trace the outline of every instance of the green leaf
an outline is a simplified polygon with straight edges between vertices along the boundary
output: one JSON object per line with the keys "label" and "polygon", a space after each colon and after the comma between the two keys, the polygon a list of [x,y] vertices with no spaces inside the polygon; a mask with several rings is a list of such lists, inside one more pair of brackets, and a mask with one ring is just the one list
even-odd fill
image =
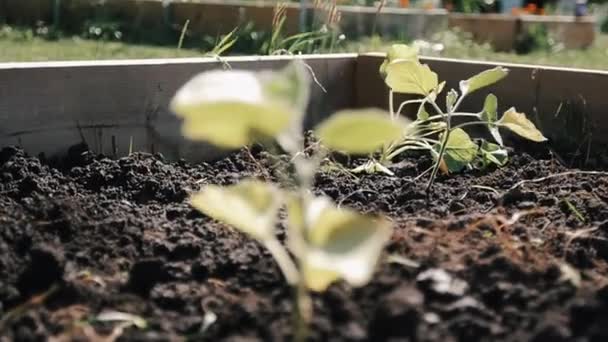
{"label": "green leaf", "polygon": [[528,119],[524,113],[518,113],[514,108],[510,108],[510,109],[506,111],[501,119],[497,123],[500,127],[505,127],[524,138],[537,142],[542,142],[547,140],[531,121]]}
{"label": "green leaf", "polygon": [[262,82],[264,92],[267,98],[278,102],[286,100],[294,108],[299,110],[298,114],[303,115],[307,106],[309,101],[311,77],[303,62],[301,61],[295,61],[290,63],[279,72],[269,71],[263,71],[258,76]]}
{"label": "green leaf", "polygon": [[490,164],[494,164],[500,167],[504,166],[508,161],[508,151],[502,147],[496,144],[491,143],[484,140],[481,145],[480,149],[480,153],[484,167]]}
{"label": "green leaf", "polygon": [[458,96],[457,92],[453,89],[451,89],[448,93],[446,97],[446,105],[448,112],[452,112],[453,107],[456,102],[458,98]]}
{"label": "green leaf", "polygon": [[215,219],[231,225],[261,242],[274,238],[274,230],[278,212],[283,202],[283,197],[280,190],[271,184],[253,180],[245,180],[235,185],[225,187],[214,185],[205,186],[202,191],[191,197],[191,203],[194,208]]}
{"label": "green leaf", "polygon": [[273,137],[286,128],[289,122],[288,109],[270,105],[253,105],[234,102],[232,103],[217,103],[188,108],[183,107],[175,110],[184,110],[198,112],[200,116],[185,118],[181,129],[184,136],[192,140],[209,142],[219,147],[230,148],[238,148],[249,144],[261,137]]}
{"label": "green leaf", "polygon": [[486,70],[472,77],[467,80],[460,82],[460,88],[463,95],[467,95],[477,90],[485,87],[495,83],[506,77],[508,73],[508,69],[499,66],[492,69]]}
{"label": "green leaf", "polygon": [[405,60],[418,61],[418,49],[404,44],[394,44],[388,50],[386,58],[380,67],[380,73],[384,78],[386,75],[386,66],[396,60]]}
{"label": "green leaf", "polygon": [[331,149],[337,150],[353,154],[367,154],[375,151],[385,144],[395,141],[403,136],[406,126],[406,119],[399,118],[394,120],[390,118],[389,114],[383,111],[375,109],[364,109],[360,110],[346,110],[337,112],[318,126],[316,130],[316,134],[321,140],[322,144]]}
{"label": "green leaf", "polygon": [[496,96],[492,94],[488,94],[485,100],[483,110],[481,114],[481,119],[486,122],[490,133],[499,145],[503,146],[503,140],[501,136],[497,125],[495,124],[497,120],[497,109],[498,105]]}
{"label": "green leaf", "polygon": [[228,148],[237,148],[250,143],[259,138],[275,138],[295,121],[301,121],[309,98],[310,77],[301,62],[293,62],[280,72],[264,71],[257,73],[239,70],[205,72],[195,77],[184,85],[176,94],[171,102],[171,110],[183,119],[182,133],[189,139],[207,141],[218,146]]}
{"label": "green leaf", "polygon": [[314,291],[323,291],[332,283],[341,278],[354,286],[361,286],[367,283],[371,278],[380,255],[392,232],[392,225],[386,219],[363,215],[351,210],[339,209],[328,199],[324,197],[312,199],[308,204],[305,216],[310,227],[305,233],[304,239],[307,243],[305,248],[296,248],[294,252],[303,265],[303,276],[308,288]]}
{"label": "green leaf", "polygon": [[426,102],[424,102],[420,104],[417,114],[417,119],[418,121],[422,121],[427,120],[430,116],[428,112],[426,111],[425,106]]}
{"label": "green leaf", "polygon": [[417,94],[427,96],[438,87],[438,75],[429,69],[428,65],[423,65],[416,61],[402,60],[398,60],[387,65],[386,68],[387,76],[385,82],[396,93]]}
{"label": "green leaf", "polygon": [[351,172],[356,174],[359,173],[375,174],[376,173],[383,173],[389,176],[395,176],[395,174],[389,169],[376,160],[368,160],[367,162],[359,166],[352,169]]}
{"label": "green leaf", "polygon": [[497,120],[497,109],[498,105],[497,102],[497,98],[496,96],[492,94],[488,94],[485,99],[484,104],[483,111],[481,115],[482,120],[492,124],[496,122]]}
{"label": "green leaf", "polygon": [[[466,132],[462,128],[457,128],[452,130],[448,139],[443,160],[449,172],[459,172],[472,162],[477,155],[478,146],[474,143]],[[438,143],[433,146],[433,156],[437,159],[441,150],[441,144]]]}
{"label": "green leaf", "polygon": [[431,101],[436,101],[437,97],[443,90],[445,86],[446,82],[444,81],[442,81],[442,82],[438,84],[436,88],[432,90],[428,96],[428,99],[429,97]]}
{"label": "green leaf", "polygon": [[320,267],[314,263],[308,262],[305,259],[302,263],[302,277],[306,283],[306,287],[312,291],[318,292],[322,292],[326,290],[330,285],[340,279],[340,274],[337,272],[324,267]]}

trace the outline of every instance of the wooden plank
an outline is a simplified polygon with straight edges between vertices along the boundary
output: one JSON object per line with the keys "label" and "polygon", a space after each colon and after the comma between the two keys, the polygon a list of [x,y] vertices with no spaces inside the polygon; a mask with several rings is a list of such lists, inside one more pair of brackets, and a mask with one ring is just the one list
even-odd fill
{"label": "wooden plank", "polygon": [[[377,34],[385,38],[413,39],[429,37],[433,34],[447,29],[448,21],[448,12],[442,9],[411,9],[387,7],[383,8],[379,15],[375,7],[355,6],[338,6],[341,15],[340,26],[349,40],[363,37],[367,37]],[[375,27],[376,32],[373,31]]]}
{"label": "wooden plank", "polygon": [[535,15],[476,14],[450,13],[448,20],[450,28],[459,27],[462,31],[470,33],[475,41],[482,43],[491,43],[495,49],[502,51],[510,51],[514,49],[517,39],[528,32],[534,26],[540,25],[545,28],[549,35],[569,49],[589,47],[595,39],[596,21],[593,16],[583,17],[546,15],[541,16]]}
{"label": "wooden plank", "polygon": [[[21,145],[32,154],[44,153],[50,155],[65,152],[68,147],[81,141],[81,136],[97,151],[112,155],[115,149],[112,144],[118,140],[118,151],[122,156],[128,149],[127,137],[134,136],[139,150],[160,151],[173,158],[187,156],[192,159],[204,159],[217,155],[217,150],[190,144],[182,139],[179,133],[179,122],[168,110],[168,103],[177,89],[195,74],[207,70],[221,68],[222,64],[214,59],[204,58],[193,59],[138,60],[120,61],[86,62],[16,63],[0,64],[0,146],[11,144]],[[318,85],[312,85],[312,101],[309,107],[309,124],[316,122],[335,110],[353,106],[354,82],[347,82],[353,79],[357,55],[342,54],[331,56],[323,55],[292,57],[237,57],[225,59],[234,68],[254,70],[281,67],[295,59],[302,59],[311,67],[317,78],[328,89],[325,94]],[[335,81],[346,79],[347,83]]]}
{"label": "wooden plank", "polygon": [[[567,129],[574,125],[577,130],[586,120],[591,131],[584,134],[586,136],[590,134],[594,143],[608,144],[608,137],[605,133],[608,129],[608,117],[606,113],[608,102],[605,92],[608,87],[608,72],[589,70],[502,63],[447,59],[425,57],[420,59],[438,73],[440,79],[447,82],[446,89],[454,88],[458,90],[458,82],[486,69],[501,65],[511,69],[508,77],[495,85],[471,95],[463,102],[462,109],[466,111],[477,112],[481,110],[485,94],[492,92],[499,98],[499,111],[503,111],[513,106],[532,117],[547,136],[555,140],[573,139],[572,132]],[[359,56],[356,76],[357,82],[356,97],[358,107],[376,107],[388,109],[388,90],[377,71],[385,56],[381,54],[367,54]],[[413,106],[407,114],[412,116]],[[440,103],[444,102],[444,98],[439,98]],[[400,97],[400,101],[406,98]]]}
{"label": "wooden plank", "polygon": [[511,51],[515,45],[516,40],[518,33],[518,21],[517,17],[509,15],[493,14],[450,14],[448,20],[450,28],[458,28],[464,32],[470,33],[475,41],[479,43],[490,43],[494,49],[501,51]]}
{"label": "wooden plank", "polygon": [[596,152],[605,152],[606,144],[608,144],[608,98],[606,90],[608,86],[608,71],[552,68],[546,68],[539,74],[539,86],[537,92],[538,102],[537,106],[539,126],[546,132],[548,137],[557,140],[564,140],[559,144],[571,147],[576,146],[581,154]]}

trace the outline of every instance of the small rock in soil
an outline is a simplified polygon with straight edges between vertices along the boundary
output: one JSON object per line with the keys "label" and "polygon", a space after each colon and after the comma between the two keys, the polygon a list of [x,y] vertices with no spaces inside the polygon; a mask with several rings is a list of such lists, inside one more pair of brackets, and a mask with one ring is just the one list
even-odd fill
{"label": "small rock in soil", "polygon": [[442,269],[428,269],[418,275],[416,279],[420,287],[424,289],[429,293],[441,296],[456,297],[460,297],[464,295],[468,288],[468,284],[463,280],[451,276],[449,273]]}

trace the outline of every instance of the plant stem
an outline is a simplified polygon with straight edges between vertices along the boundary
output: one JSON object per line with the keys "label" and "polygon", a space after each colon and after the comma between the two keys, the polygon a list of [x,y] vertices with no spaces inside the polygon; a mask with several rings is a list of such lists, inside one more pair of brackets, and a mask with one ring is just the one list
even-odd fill
{"label": "plant stem", "polygon": [[294,303],[295,307],[294,314],[294,342],[305,342],[308,336],[309,324],[312,317],[312,304],[311,299],[307,291],[304,281],[300,281],[294,288]]}
{"label": "plant stem", "polygon": [[458,99],[457,101],[452,108],[451,112],[452,112],[453,115],[458,109],[462,102],[466,96],[466,94],[462,94]]}
{"label": "plant stem", "polygon": [[446,115],[436,103],[435,101],[429,100],[428,102],[430,103],[439,114],[441,118],[445,118]]}
{"label": "plant stem", "polygon": [[403,146],[395,151],[389,155],[388,154],[387,160],[391,160],[400,154],[407,150],[429,150],[432,148],[428,146],[418,145],[414,145],[412,146]]}
{"label": "plant stem", "polygon": [[296,266],[284,247],[283,247],[278,240],[273,238],[267,241],[265,241],[264,245],[269,251],[272,255],[286,279],[290,285],[294,286],[300,283],[301,281],[298,270]]}
{"label": "plant stem", "polygon": [[[467,95],[463,93],[456,102],[454,106],[448,111],[446,119],[446,129],[440,151],[438,156],[437,161],[434,167],[426,189],[427,195],[428,195],[431,189],[436,177],[438,171],[441,165],[446,150],[450,135],[452,131],[451,122],[452,115],[457,111],[460,105],[466,96]],[[430,101],[433,106],[437,109],[440,114],[444,114],[439,107],[434,101]],[[460,125],[459,126],[465,125],[467,123]],[[465,114],[464,112],[460,114]]]}
{"label": "plant stem", "polygon": [[[453,127],[453,129],[461,128],[469,126],[480,125],[488,125],[488,123],[484,121],[473,121],[469,122],[466,122]],[[495,125],[499,126],[501,125],[497,124]]]}
{"label": "plant stem", "polygon": [[394,111],[394,93],[392,89],[390,90],[389,91],[389,106],[390,116],[392,120],[394,120],[396,116],[395,112]]}
{"label": "plant stem", "polygon": [[[467,117],[474,117],[479,118],[479,114],[475,113],[457,112],[459,113],[455,112],[450,115],[453,117],[460,117],[458,116]],[[439,119],[441,119],[445,118],[445,115],[434,115],[424,120],[418,122],[421,124]]]}
{"label": "plant stem", "polygon": [[[422,105],[424,105],[425,100],[423,99],[416,99],[414,100],[410,100],[402,102],[398,108],[397,112],[395,113],[395,117],[399,117],[404,107],[409,104],[419,103]],[[391,92],[392,94],[392,91]],[[392,101],[391,102],[392,104]],[[392,113],[392,110],[391,111]]]}
{"label": "plant stem", "polygon": [[[444,156],[448,141],[451,131],[451,116],[452,112],[451,111],[447,113],[446,122],[446,128],[440,150],[438,157],[433,169],[428,183],[426,188],[427,196],[431,189]],[[434,107],[440,110],[435,102],[436,101],[431,101]]]}

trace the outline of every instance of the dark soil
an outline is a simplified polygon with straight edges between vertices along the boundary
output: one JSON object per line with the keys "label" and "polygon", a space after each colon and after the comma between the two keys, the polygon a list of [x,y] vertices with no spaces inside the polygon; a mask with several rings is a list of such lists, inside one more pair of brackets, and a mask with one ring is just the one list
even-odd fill
{"label": "dark soil", "polygon": [[[214,163],[193,165],[185,162],[167,163],[160,155],[136,154],[116,161],[75,150],[61,166],[27,156],[19,149],[7,148],[0,151],[0,341],[81,341],[117,338],[126,341],[206,340],[211,341],[282,341],[291,339],[291,292],[269,254],[259,244],[195,211],[187,203],[188,194],[204,184],[228,184],[246,176],[272,177],[270,163],[263,153],[242,151]],[[405,159],[395,178],[379,175],[354,176],[328,171],[317,176],[316,191],[361,211],[388,214],[397,227],[380,268],[370,285],[355,289],[339,282],[325,293],[315,296],[311,340],[322,341],[608,341],[608,175],[573,174],[514,186],[518,182],[569,171],[554,159],[517,153],[506,168],[438,178],[429,203],[424,193],[425,179],[412,180],[431,164],[427,157]],[[117,323],[95,321],[98,314],[109,309],[143,316],[148,328],[125,327],[122,332]]]}

